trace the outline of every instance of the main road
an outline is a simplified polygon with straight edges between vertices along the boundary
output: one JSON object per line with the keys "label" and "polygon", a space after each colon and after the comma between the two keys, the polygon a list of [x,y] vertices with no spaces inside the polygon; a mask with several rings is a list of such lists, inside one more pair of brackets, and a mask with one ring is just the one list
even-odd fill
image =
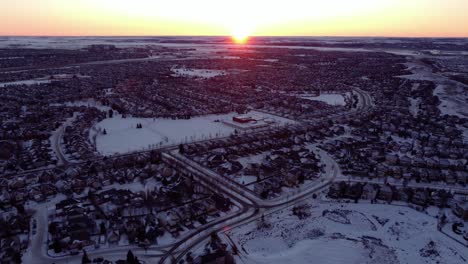
{"label": "main road", "polygon": [[[314,149],[325,166],[324,178],[314,184],[309,184],[301,188],[297,192],[275,200],[262,200],[252,192],[236,182],[220,175],[211,170],[204,167],[180,154],[175,149],[164,154],[165,158],[169,161],[173,162],[188,170],[200,180],[216,186],[218,190],[225,194],[243,201],[244,210],[242,214],[234,216],[230,219],[220,224],[213,225],[202,230],[195,230],[190,237],[188,236],[171,247],[164,256],[160,258],[159,263],[173,262],[178,263],[192,249],[209,238],[212,233],[221,231],[228,226],[231,227],[252,221],[260,217],[261,215],[269,213],[302,201],[308,198],[314,193],[321,191],[334,181],[334,179],[341,176],[341,172],[339,166],[333,158],[327,153],[313,145]],[[374,106],[373,100],[369,93],[356,87],[352,87],[354,91],[358,94],[358,107],[346,113],[340,113],[326,118],[331,118],[346,115],[351,115],[357,112],[365,112]],[[249,211],[244,209],[249,207]],[[252,214],[251,209],[254,209]]]}
{"label": "main road", "polygon": [[[337,178],[341,176],[339,166],[329,154],[313,145],[314,150],[318,155],[325,166],[325,171],[321,178],[309,184],[305,185],[293,192],[273,200],[265,200],[261,199],[251,191],[234,181],[224,177],[198,164],[178,153],[176,146],[161,148],[163,160],[177,165],[193,175],[202,185],[219,194],[231,198],[238,210],[199,227],[186,234],[175,243],[164,245],[155,245],[146,250],[129,246],[93,250],[87,254],[96,257],[100,256],[109,258],[124,255],[125,251],[131,249],[140,259],[153,262],[159,259],[159,263],[164,263],[168,260],[181,260],[190,250],[204,241],[214,232],[219,232],[227,226],[231,227],[249,222],[259,218],[263,214],[275,211],[299,202],[324,189]],[[34,218],[37,222],[38,232],[32,239],[32,243],[24,258],[32,263],[61,263],[76,262],[80,260],[82,256],[69,256],[55,257],[46,255],[48,226],[47,215],[47,204],[53,203],[47,203],[36,207],[37,212]],[[332,118],[349,114],[350,115],[360,111],[366,111],[373,106],[372,98],[368,93],[358,88],[352,87],[358,95],[359,101],[357,109],[344,113],[329,116],[326,118]],[[77,165],[82,163],[70,163],[63,154],[60,142],[65,125],[56,130],[56,136],[51,139],[60,164],[65,167]],[[118,155],[125,156],[146,152],[142,151],[137,153]],[[72,118],[66,121],[71,122]]]}
{"label": "main road", "polygon": [[324,189],[337,177],[341,175],[339,167],[332,157],[322,150],[315,147],[314,151],[318,154],[325,169],[321,177],[314,182],[307,185],[294,192],[273,200],[265,200],[261,199],[255,194],[238,183],[224,177],[207,168],[203,167],[181,155],[175,150],[168,153],[164,153],[165,158],[185,168],[200,181],[204,181],[211,185],[216,186],[221,193],[237,199],[242,202],[243,209],[241,213],[232,216],[230,219],[193,231],[191,235],[184,238],[170,248],[165,255],[160,259],[159,263],[165,263],[169,260],[178,262],[192,249],[210,237],[213,232],[218,232],[224,230],[227,226],[231,227],[258,219],[262,215],[291,205],[299,202]]}

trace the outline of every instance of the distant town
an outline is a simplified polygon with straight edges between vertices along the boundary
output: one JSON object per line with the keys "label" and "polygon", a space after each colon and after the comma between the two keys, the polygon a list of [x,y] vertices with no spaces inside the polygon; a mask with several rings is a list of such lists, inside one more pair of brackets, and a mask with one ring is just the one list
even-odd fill
{"label": "distant town", "polygon": [[468,253],[468,41],[464,39],[310,38],[254,38],[247,44],[233,44],[223,37],[59,38],[0,37],[0,263],[285,263],[305,254],[310,259],[335,258],[336,263],[421,263],[467,263]]}

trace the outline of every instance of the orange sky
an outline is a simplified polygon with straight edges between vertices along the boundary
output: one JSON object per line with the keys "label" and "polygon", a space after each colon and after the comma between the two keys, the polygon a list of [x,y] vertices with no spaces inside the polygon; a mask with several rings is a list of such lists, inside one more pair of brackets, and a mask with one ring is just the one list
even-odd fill
{"label": "orange sky", "polygon": [[97,35],[225,35],[236,34],[240,35],[297,36],[394,36],[417,37],[468,37],[468,0],[277,0],[240,0],[234,1],[212,0],[30,0],[0,0],[0,35],[58,35],[62,36]]}

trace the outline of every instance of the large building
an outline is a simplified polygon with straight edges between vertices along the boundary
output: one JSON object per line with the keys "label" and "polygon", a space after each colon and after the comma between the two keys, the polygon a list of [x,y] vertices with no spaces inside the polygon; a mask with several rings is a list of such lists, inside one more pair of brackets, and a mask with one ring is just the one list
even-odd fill
{"label": "large building", "polygon": [[256,121],[256,120],[249,116],[235,116],[232,118],[234,122],[241,123],[243,124],[248,123],[252,121]]}

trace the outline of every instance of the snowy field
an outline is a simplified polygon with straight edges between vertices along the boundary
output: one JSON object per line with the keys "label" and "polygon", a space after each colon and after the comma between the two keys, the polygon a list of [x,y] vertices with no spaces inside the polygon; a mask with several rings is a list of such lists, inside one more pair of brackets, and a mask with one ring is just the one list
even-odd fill
{"label": "snowy field", "polygon": [[459,87],[458,91],[454,92],[452,91],[458,87],[444,85],[438,85],[434,90],[433,94],[437,96],[440,99],[441,103],[439,106],[439,110],[440,110],[442,114],[445,114],[457,116],[464,118],[468,117],[468,106],[467,108],[468,95],[465,94],[464,91],[468,92],[468,88],[466,86],[465,88]]}
{"label": "snowy field", "polygon": [[[120,153],[124,153],[158,147],[173,145],[219,137],[230,136],[236,129],[220,122],[223,120],[232,120],[232,117],[238,115],[234,113],[222,115],[210,115],[192,118],[187,120],[183,119],[177,120],[158,118],[121,118],[118,114],[113,118],[109,118],[102,121],[95,125],[91,130],[97,135],[96,140],[96,145],[98,152],[104,155],[110,155]],[[287,119],[263,113],[253,111],[248,114],[260,116],[274,120],[274,125],[284,125],[294,123],[294,121]],[[136,124],[142,124],[141,130],[136,128]],[[105,136],[102,132],[105,129],[107,133]],[[89,137],[93,138],[93,134]]]}
{"label": "snowy field", "polygon": [[85,99],[80,101],[66,102],[62,104],[56,103],[50,104],[50,106],[64,106],[62,105],[69,107],[79,107],[83,106],[88,107],[93,107],[98,109],[102,111],[107,111],[111,110],[111,107],[103,105],[99,102],[94,99],[90,98],[89,99]]}
{"label": "snowy field", "polygon": [[220,70],[199,69],[197,69],[177,68],[171,68],[172,72],[174,72],[173,76],[178,77],[195,77],[206,78],[210,78],[228,74],[224,71]]}
{"label": "snowy field", "polygon": [[339,204],[326,202],[312,205],[310,209],[311,216],[302,220],[292,214],[291,207],[264,217],[266,222],[272,226],[260,228],[257,222],[235,228],[227,232],[239,248],[240,255],[236,257],[239,263],[266,263],[270,264],[295,263],[323,263],[327,264],[344,263],[352,264],[356,263],[447,263],[458,264],[467,263],[468,255],[466,248],[437,231],[437,220],[433,217],[406,207],[380,204]]}
{"label": "snowy field", "polygon": [[402,78],[410,80],[421,80],[432,81],[437,85],[433,93],[435,95],[440,99],[441,103],[438,107],[442,114],[453,115],[465,118],[468,116],[468,108],[466,102],[468,99],[467,90],[468,92],[468,86],[456,81],[451,80],[446,76],[439,73],[434,73],[428,66],[417,63],[410,62],[404,64],[413,74],[400,76]]}
{"label": "snowy field", "polygon": [[8,86],[15,86],[24,85],[28,86],[41,84],[50,83],[51,81],[52,80],[44,79],[34,79],[30,80],[26,80],[10,82],[6,82],[0,83],[0,88],[2,88]]}
{"label": "snowy field", "polygon": [[[6,82],[0,83],[0,88],[8,86],[15,86],[24,85],[28,86],[35,85],[51,83],[52,81],[53,80],[60,80],[69,79],[75,76],[78,78],[89,78],[89,76],[80,75],[80,74],[75,75],[69,74],[56,74],[56,75],[41,77],[41,78],[27,80],[23,80],[10,82]],[[53,76],[53,79],[51,79],[52,76]]]}
{"label": "snowy field", "polygon": [[318,96],[301,95],[300,98],[301,98],[309,100],[318,101],[324,102],[330,105],[341,106],[342,106],[346,105],[345,101],[345,97],[341,94],[321,94]]}

